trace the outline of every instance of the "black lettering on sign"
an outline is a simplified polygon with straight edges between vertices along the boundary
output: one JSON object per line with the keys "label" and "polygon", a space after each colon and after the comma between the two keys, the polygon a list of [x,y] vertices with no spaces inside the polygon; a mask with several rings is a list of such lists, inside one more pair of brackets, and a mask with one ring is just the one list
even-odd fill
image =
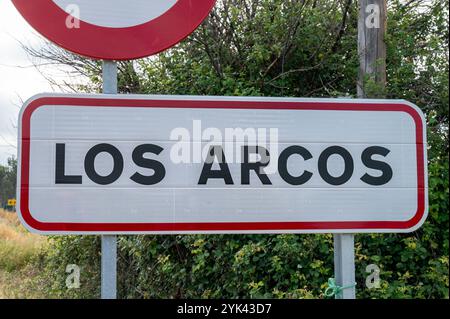
{"label": "black lettering on sign", "polygon": [[82,184],[82,176],[76,175],[65,175],[65,144],[63,143],[58,143],[56,144],[55,169],[55,184]]}
{"label": "black lettering on sign", "polygon": [[[226,161],[224,152],[221,146],[211,146],[209,150],[208,149],[208,154],[207,159],[203,167],[198,183],[200,185],[206,185],[208,180],[208,179],[212,178],[217,179],[223,179],[227,185],[233,185],[233,181],[228,165]],[[218,170],[213,170],[211,169],[214,162],[214,158],[218,158],[217,155],[221,155],[221,160],[218,160],[220,169]]]}
{"label": "black lettering on sign", "polygon": [[157,145],[151,144],[144,144],[136,147],[133,152],[132,156],[134,163],[140,167],[151,169],[154,171],[154,175],[146,176],[136,172],[129,178],[138,184],[145,185],[152,185],[156,184],[160,182],[164,179],[166,172],[165,168],[161,162],[151,159],[145,158],[143,155],[146,153],[152,153],[158,155],[163,151],[163,148]]}
{"label": "black lettering on sign", "polygon": [[[338,146],[331,146],[324,150],[319,157],[318,164],[319,173],[324,181],[331,185],[341,185],[347,182],[352,176],[354,169],[354,163],[351,155],[345,148]],[[329,174],[327,163],[330,156],[335,154],[340,155],[344,160],[344,171],[341,176],[335,177]]]}
{"label": "black lettering on sign", "polygon": [[262,162],[260,161],[252,163],[249,162],[249,157],[250,149],[251,147],[252,152],[260,155],[262,159],[269,159],[270,155],[268,150],[266,148],[259,146],[243,146],[242,148],[244,159],[243,163],[241,165],[241,185],[250,185],[250,171],[253,170],[264,185],[270,185],[272,184],[270,180],[267,175],[263,172],[263,168],[269,164],[269,160]]}
{"label": "black lettering on sign", "polygon": [[366,174],[361,177],[362,181],[370,185],[378,186],[386,184],[392,179],[393,173],[391,166],[385,162],[381,161],[373,160],[372,157],[374,155],[380,155],[386,157],[390,152],[390,150],[386,148],[378,146],[372,146],[364,150],[361,156],[361,159],[364,165],[369,168],[381,171],[382,172],[381,176],[377,177]]}
{"label": "black lettering on sign", "polygon": [[287,167],[287,162],[290,156],[294,154],[300,155],[305,161],[311,159],[313,156],[306,148],[296,145],[285,148],[281,153],[279,157],[278,164],[278,169],[279,173],[283,180],[291,185],[301,185],[309,181],[314,174],[308,171],[303,172],[300,176],[295,177],[290,174]]}
{"label": "black lettering on sign", "polygon": [[[110,144],[103,143],[96,145],[90,149],[86,155],[84,163],[85,171],[88,177],[94,182],[101,185],[107,185],[112,183],[116,181],[121,175],[123,171],[124,164],[122,155],[117,148]],[[95,159],[101,152],[105,152],[111,155],[113,159],[113,169],[109,175],[102,176],[97,173],[95,169]]]}

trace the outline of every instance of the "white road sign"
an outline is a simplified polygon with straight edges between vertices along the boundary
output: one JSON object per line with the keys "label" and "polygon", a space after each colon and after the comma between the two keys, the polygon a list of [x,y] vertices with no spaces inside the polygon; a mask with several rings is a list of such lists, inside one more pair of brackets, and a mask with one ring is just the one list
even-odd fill
{"label": "white road sign", "polygon": [[20,114],[19,143],[18,210],[26,227],[32,231],[46,234],[169,233],[311,233],[407,232],[418,228],[427,216],[426,130],[423,114],[415,105],[402,100],[301,99],[164,96],[39,95],[26,102]]}

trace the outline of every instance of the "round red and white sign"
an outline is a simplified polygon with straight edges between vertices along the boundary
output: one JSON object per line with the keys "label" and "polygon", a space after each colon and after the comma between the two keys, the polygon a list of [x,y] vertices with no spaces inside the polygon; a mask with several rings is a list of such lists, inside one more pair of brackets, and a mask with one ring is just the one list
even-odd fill
{"label": "round red and white sign", "polygon": [[112,0],[12,0],[15,6],[26,20],[40,33],[63,48],[82,55],[98,59],[117,60],[135,59],[152,55],[169,48],[179,42],[195,30],[207,16],[217,0],[134,0],[130,1]]}

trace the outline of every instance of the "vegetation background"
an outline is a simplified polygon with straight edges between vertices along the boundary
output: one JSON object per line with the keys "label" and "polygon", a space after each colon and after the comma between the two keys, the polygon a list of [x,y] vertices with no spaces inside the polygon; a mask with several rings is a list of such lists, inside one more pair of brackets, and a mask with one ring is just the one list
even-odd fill
{"label": "vegetation background", "polygon": [[[187,39],[175,47],[154,57],[130,62],[120,62],[119,93],[319,97],[355,97],[358,67],[357,38],[357,0],[220,0],[207,20]],[[369,96],[408,100],[419,106],[426,114],[428,128],[429,216],[422,228],[410,234],[356,234],[357,298],[449,298],[449,166],[448,119],[449,109],[448,86],[449,67],[448,44],[448,2],[439,0],[388,0],[387,51],[387,88],[382,91],[373,84]],[[331,235],[288,235],[119,236],[119,298],[325,298],[323,294],[328,278],[333,276],[333,241]],[[51,237],[46,240],[26,239],[29,235],[5,212],[0,222],[24,238],[18,241],[0,230],[0,290],[6,296],[98,298],[100,290],[100,238],[96,236]],[[39,52],[28,47],[28,52],[38,67],[40,63],[53,63],[55,67],[70,67],[71,74],[85,76],[84,85],[72,87],[62,84],[64,90],[99,92],[101,85],[101,63],[75,56],[50,44]],[[0,168],[0,197],[2,201],[14,194],[12,183],[16,168],[13,158],[7,167]],[[81,266],[81,288],[66,289],[66,267],[69,263]],[[380,266],[381,287],[376,289],[366,289],[366,267],[369,263]]]}

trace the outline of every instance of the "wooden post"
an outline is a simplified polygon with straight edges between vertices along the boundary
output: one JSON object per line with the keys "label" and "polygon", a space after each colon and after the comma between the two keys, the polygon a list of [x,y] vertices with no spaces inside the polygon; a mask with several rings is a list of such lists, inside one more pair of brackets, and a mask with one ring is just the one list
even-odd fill
{"label": "wooden post", "polygon": [[[358,35],[358,53],[360,63],[357,90],[358,98],[367,98],[384,97],[386,82],[386,47],[384,38],[386,30],[386,0],[359,0]],[[342,287],[346,287],[341,294],[334,296],[338,299],[355,299],[355,279],[354,248],[354,234],[334,234],[334,258],[335,276],[336,284]]]}
{"label": "wooden post", "polygon": [[386,15],[387,11],[386,0],[359,0],[358,39],[358,52],[360,64],[357,92],[359,98],[379,98],[384,97],[386,82],[386,46],[385,42],[386,22]]}

